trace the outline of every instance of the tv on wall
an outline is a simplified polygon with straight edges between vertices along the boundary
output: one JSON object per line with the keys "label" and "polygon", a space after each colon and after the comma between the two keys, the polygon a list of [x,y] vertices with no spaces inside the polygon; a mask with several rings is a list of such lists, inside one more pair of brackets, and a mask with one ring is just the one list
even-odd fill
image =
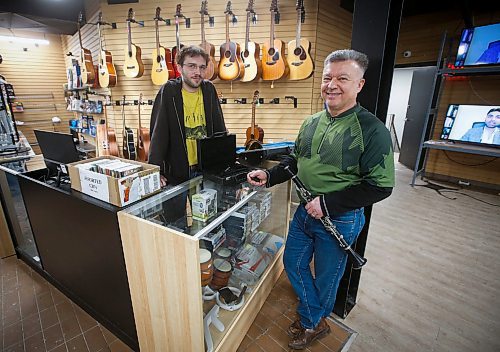
{"label": "tv on wall", "polygon": [[470,66],[483,65],[500,64],[500,23],[464,29],[461,36],[456,59],[455,66]]}
{"label": "tv on wall", "polygon": [[486,146],[500,147],[500,106],[453,104],[448,107],[441,135],[441,139],[461,142],[478,144]]}

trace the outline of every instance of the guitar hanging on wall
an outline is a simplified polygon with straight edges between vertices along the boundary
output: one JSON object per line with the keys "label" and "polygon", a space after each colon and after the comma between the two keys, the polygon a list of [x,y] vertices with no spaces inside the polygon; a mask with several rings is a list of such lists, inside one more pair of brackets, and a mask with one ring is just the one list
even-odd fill
{"label": "guitar hanging on wall", "polygon": [[200,47],[209,55],[209,59],[207,64],[207,68],[205,72],[205,79],[213,80],[217,77],[218,73],[218,68],[214,57],[215,55],[215,48],[213,44],[206,41],[205,32],[205,15],[208,16],[207,0],[203,0],[201,6],[200,12],[201,17],[200,21],[201,25],[201,42]]}
{"label": "guitar hanging on wall", "polygon": [[124,94],[122,104],[122,110],[123,132],[123,140],[122,144],[123,157],[127,159],[134,160],[137,158],[133,130],[126,126],[125,119],[125,106],[126,102]]}
{"label": "guitar hanging on wall", "polygon": [[128,40],[127,46],[124,49],[125,59],[123,67],[124,72],[125,76],[132,78],[138,78],[142,76],[144,72],[144,65],[142,61],[141,54],[141,48],[138,46],[132,43],[132,36],[131,23],[134,22],[135,24],[134,11],[131,7],[128,12],[127,22]]}
{"label": "guitar hanging on wall", "polygon": [[77,24],[78,30],[79,41],[81,52],[80,56],[81,66],[81,73],[82,83],[92,85],[95,81],[95,75],[92,56],[90,50],[83,47],[80,28],[81,24],[83,20],[83,15],[80,11]]}
{"label": "guitar hanging on wall", "polygon": [[117,82],[117,78],[116,71],[111,54],[112,53],[104,49],[100,26],[104,24],[102,17],[102,12],[99,12],[98,26],[99,42],[100,47],[99,60],[99,83],[102,88],[112,87],[116,86]]}
{"label": "guitar hanging on wall", "polygon": [[150,142],[150,133],[148,128],[142,127],[141,120],[141,109],[143,98],[143,94],[141,93],[139,98],[138,109],[138,121],[139,125],[138,130],[138,139],[137,152],[138,160],[141,161],[147,162],[148,158]]}
{"label": "guitar hanging on wall", "polygon": [[156,42],[156,46],[152,53],[152,67],[151,76],[153,84],[158,85],[162,85],[167,82],[170,77],[174,77],[174,69],[172,63],[172,55],[171,50],[160,45],[159,32],[159,27],[158,22],[163,20],[160,15],[161,8],[157,6],[156,11],[156,15],[154,19],[155,23]]}
{"label": "guitar hanging on wall", "polygon": [[181,76],[181,74],[178,68],[177,63],[177,55],[178,57],[180,51],[184,46],[184,45],[180,43],[180,33],[179,18],[180,18],[184,17],[181,12],[181,3],[176,6],[175,20],[176,34],[176,46],[173,47],[172,52],[172,64],[174,72],[174,78],[177,78]]}
{"label": "guitar hanging on wall", "polygon": [[235,42],[231,42],[229,36],[229,28],[230,16],[234,15],[231,8],[231,1],[228,1],[225,12],[226,22],[226,41],[220,47],[219,76],[221,80],[231,81],[240,78],[244,75],[245,68],[243,63],[241,60],[240,48],[239,44]]}
{"label": "guitar hanging on wall", "polygon": [[289,42],[288,45],[288,50],[287,61],[290,69],[289,80],[300,80],[308,78],[311,76],[314,70],[314,64],[310,55],[311,43],[306,39],[301,37],[301,26],[305,12],[303,0],[297,0],[296,8],[297,12],[297,20],[296,39]]}
{"label": "guitar hanging on wall", "polygon": [[264,136],[264,130],[255,123],[256,106],[258,102],[259,95],[259,91],[257,89],[254,93],[252,104],[252,109],[251,126],[247,128],[246,133],[247,138],[245,144],[245,149],[248,150],[262,149],[262,145]]}
{"label": "guitar hanging on wall", "polygon": [[262,64],[263,68],[262,79],[274,81],[287,76],[289,71],[288,65],[284,58],[285,51],[284,42],[281,40],[275,38],[274,31],[276,14],[278,13],[278,5],[277,0],[272,0],[270,10],[271,14],[270,37],[268,42],[264,43],[262,51]]}
{"label": "guitar hanging on wall", "polygon": [[253,8],[254,4],[254,0],[249,0],[247,9],[245,44],[244,50],[241,53],[241,58],[243,62],[245,71],[243,76],[241,79],[242,82],[249,82],[254,80],[260,78],[262,71],[262,66],[260,58],[260,47],[258,43],[250,41],[249,37],[249,33],[251,21],[253,16],[255,16],[255,12]]}

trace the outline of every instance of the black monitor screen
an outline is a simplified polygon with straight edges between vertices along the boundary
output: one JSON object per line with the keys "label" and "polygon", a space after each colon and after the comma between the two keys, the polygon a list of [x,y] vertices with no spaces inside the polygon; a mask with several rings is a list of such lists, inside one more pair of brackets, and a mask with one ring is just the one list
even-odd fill
{"label": "black monitor screen", "polygon": [[73,140],[73,136],[70,134],[39,130],[34,130],[39,146],[43,155],[46,160],[62,164],[66,164],[79,161],[79,155]]}
{"label": "black monitor screen", "polygon": [[222,171],[228,167],[234,165],[236,160],[236,135],[232,134],[206,138],[198,140],[198,164],[201,170],[217,172],[215,171]]}

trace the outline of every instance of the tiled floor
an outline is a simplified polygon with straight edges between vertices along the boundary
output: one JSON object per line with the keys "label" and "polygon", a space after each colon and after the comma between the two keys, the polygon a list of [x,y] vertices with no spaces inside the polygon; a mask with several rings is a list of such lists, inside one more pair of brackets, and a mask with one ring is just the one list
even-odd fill
{"label": "tiled floor", "polygon": [[[92,352],[105,351],[131,351],[128,347],[50,284],[22,262],[13,257],[0,260],[1,291],[0,300],[0,310],[1,322],[0,347],[9,352],[20,351],[52,351],[56,352],[71,351],[88,351]],[[286,330],[295,318],[295,306],[297,302],[286,276],[282,275],[238,349],[239,352],[267,351],[265,352],[288,351]],[[307,351],[313,352],[326,351],[340,351],[350,337],[351,331],[331,321],[332,333],[312,345]]]}

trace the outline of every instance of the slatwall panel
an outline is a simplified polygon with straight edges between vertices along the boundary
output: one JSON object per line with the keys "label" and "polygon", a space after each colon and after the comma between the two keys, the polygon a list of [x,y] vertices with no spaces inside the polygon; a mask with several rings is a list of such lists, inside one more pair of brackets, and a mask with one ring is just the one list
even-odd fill
{"label": "slatwall panel", "polygon": [[[460,179],[477,181],[490,184],[500,185],[500,160],[498,159],[491,162],[487,162],[493,159],[492,157],[469,154],[448,152],[445,153],[439,150],[431,150],[429,154],[429,158],[427,163],[426,172],[442,175],[449,176]],[[445,83],[445,88],[440,102],[433,139],[439,139],[441,130],[444,124],[446,111],[449,104],[476,104],[495,105],[500,106],[500,96],[498,88],[500,84],[500,76],[492,76],[486,77],[461,77],[448,79]]]}
{"label": "slatwall panel", "polygon": [[[305,116],[315,112],[318,106],[319,90],[318,76],[321,72],[323,58],[333,49],[343,47],[349,43],[351,20],[351,16],[339,7],[338,1],[314,0],[305,0],[306,19],[302,27],[302,37],[309,39],[312,45],[311,54],[316,64],[316,74],[307,80],[295,81],[279,80],[271,87],[271,82],[227,82],[216,79],[214,83],[218,91],[228,100],[228,104],[222,106],[227,127],[233,133],[237,133],[239,146],[244,143],[246,128],[250,126],[251,114],[251,105],[234,104],[234,99],[245,98],[251,102],[254,91],[258,89],[266,104],[274,98],[280,98],[280,104],[267,104],[258,106],[256,110],[256,123],[265,130],[264,142],[275,142],[285,140],[293,141]],[[172,48],[175,44],[174,14],[177,2],[161,2],[150,0],[141,0],[140,3],[109,5],[103,0],[100,4],[105,22],[117,22],[117,29],[105,28],[103,32],[106,49],[112,52],[115,65],[118,75],[118,85],[110,89],[99,89],[100,92],[111,92],[113,102],[126,95],[128,100],[136,100],[142,91],[145,100],[154,99],[159,88],[153,85],[150,78],[152,62],[151,53],[155,45],[154,17],[156,6],[160,6],[162,18],[171,18],[172,26],[162,24],[160,28],[160,41],[163,46]],[[146,69],[142,78],[126,78],[123,73],[124,49],[127,43],[126,19],[129,7],[134,8],[136,20],[145,22],[144,28],[132,24],[132,41],[142,49],[142,59]],[[216,46],[216,60],[219,60],[219,47],[225,40],[225,16],[226,0],[209,0],[208,5],[209,15],[215,17],[215,27],[209,27],[207,16],[205,20],[206,39]],[[279,2],[280,23],[276,25],[276,38],[283,40],[286,48],[287,41],[295,39],[296,19],[295,0],[283,0]],[[181,42],[185,44],[199,44],[201,40],[199,13],[201,1],[188,1],[182,3],[182,13],[191,19],[191,27],[187,29],[183,23],[180,30]],[[250,39],[261,44],[269,38],[270,20],[270,1],[256,0],[255,7],[258,17],[257,24],[250,27]],[[230,38],[244,46],[247,1],[243,0],[232,1],[232,10],[238,18],[238,23],[234,26],[230,25]],[[82,29],[83,45],[92,51],[94,62],[98,60],[98,40],[95,27],[87,24]],[[122,116],[121,107],[113,107],[108,110],[109,125],[118,129],[118,141],[121,146]],[[125,107],[125,118],[127,125],[133,128],[138,128],[138,107],[133,105]],[[79,52],[77,35],[63,39],[65,51]],[[151,107],[146,105],[142,109],[143,125],[149,126]],[[291,100],[285,101],[285,95],[298,97],[298,106],[295,110]],[[321,9],[321,36],[317,30],[318,5]],[[339,23],[335,31],[327,31],[328,23]],[[87,14],[91,22],[95,20],[97,14]],[[316,39],[320,44],[320,50],[316,51]]]}
{"label": "slatwall panel", "polygon": [[[23,103],[25,112],[15,112],[15,120],[25,123],[21,126],[17,128],[24,133],[30,143],[37,142],[32,129],[41,129],[68,132],[68,121],[72,114],[67,112],[63,91],[63,85],[66,81],[65,65],[60,36],[56,35],[46,35],[24,31],[14,31],[15,36],[44,39],[49,40],[49,45],[22,44],[16,43],[0,42],[0,53],[3,57],[3,62],[0,66],[0,72],[9,83],[13,84],[18,101]],[[51,124],[53,115],[61,118],[62,122],[56,125]],[[0,35],[12,35],[12,32],[5,29],[0,29]],[[38,147],[34,146],[35,152],[39,152]]]}

